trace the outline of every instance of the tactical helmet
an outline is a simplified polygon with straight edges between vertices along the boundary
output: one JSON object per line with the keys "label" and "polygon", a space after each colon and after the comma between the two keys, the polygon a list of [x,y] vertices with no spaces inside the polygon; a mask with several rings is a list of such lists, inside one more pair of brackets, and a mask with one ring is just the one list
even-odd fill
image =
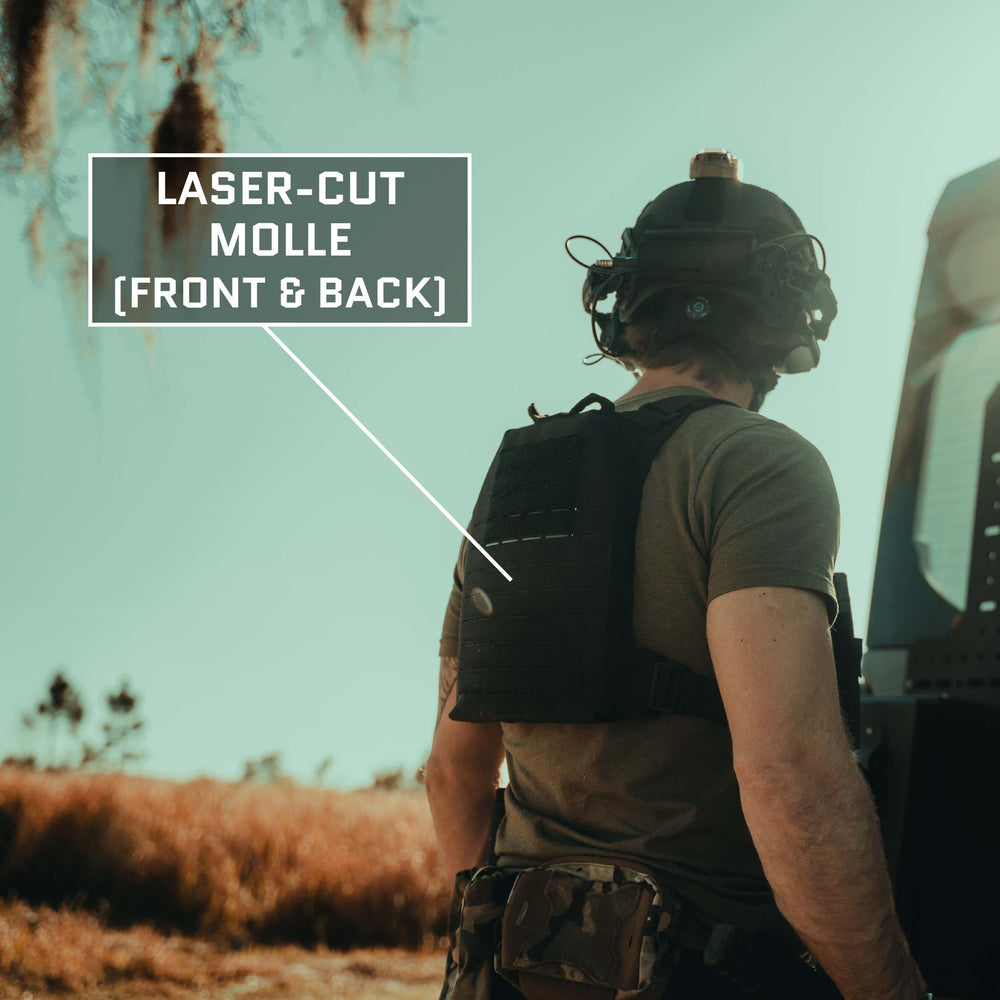
{"label": "tactical helmet", "polygon": [[[619,357],[626,352],[623,329],[653,297],[668,292],[682,296],[689,329],[694,329],[720,304],[739,302],[767,333],[758,344],[741,344],[740,354],[755,353],[755,361],[769,369],[774,384],[777,372],[800,372],[813,368],[819,361],[818,340],[824,339],[838,308],[823,264],[818,263],[813,247],[816,237],[806,233],[796,213],[771,191],[741,182],[739,162],[724,150],[704,150],[691,159],[691,180],[667,188],[645,206],[634,225],[623,232],[620,253],[587,266],[582,303],[592,318],[595,338],[602,356]],[[617,298],[611,314],[596,311],[598,303],[613,292]]]}

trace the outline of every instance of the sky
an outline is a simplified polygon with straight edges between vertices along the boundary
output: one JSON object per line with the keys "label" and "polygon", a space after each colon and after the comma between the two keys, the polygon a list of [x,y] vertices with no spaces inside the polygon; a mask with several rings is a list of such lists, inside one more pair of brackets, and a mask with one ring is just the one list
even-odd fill
{"label": "sky", "polygon": [[[472,154],[472,327],[443,329],[285,329],[285,340],[460,522],[466,520],[502,431],[523,424],[528,403],[557,412],[593,390],[614,397],[629,389],[630,376],[612,364],[581,365],[593,344],[579,297],[583,273],[562,251],[565,236],[587,232],[616,249],[621,231],[661,189],[686,179],[689,159],[699,148],[725,146],[744,162],[744,179],[777,192],[824,242],[839,310],[817,370],[783,379],[762,412],[793,427],[819,447],[833,471],[843,511],[839,568],[849,575],[858,627],[865,626],[889,450],[931,212],[947,180],[1000,156],[993,130],[1000,69],[993,52],[1000,12],[993,3],[738,2],[509,3],[494,5],[425,0],[404,67],[390,47],[363,57],[337,36],[319,59],[294,58],[276,35],[233,69],[240,95],[267,136],[228,117],[227,148],[234,152],[450,152]],[[84,353],[67,286],[55,267],[36,277],[23,236],[28,210],[15,187],[0,191],[6,363],[0,372],[0,754],[33,749],[18,723],[59,668],[82,690],[94,731],[101,699],[128,677],[147,720],[145,771],[172,777],[239,777],[245,760],[279,750],[290,773],[305,780],[330,755],[327,782],[353,787],[385,768],[415,769],[429,748],[437,695],[437,640],[460,535],[259,329],[159,329],[151,346],[137,330],[97,329],[95,356]],[[85,176],[86,153],[116,149],[110,137],[92,130],[74,153]],[[71,207],[73,222],[86,227],[85,188]]]}

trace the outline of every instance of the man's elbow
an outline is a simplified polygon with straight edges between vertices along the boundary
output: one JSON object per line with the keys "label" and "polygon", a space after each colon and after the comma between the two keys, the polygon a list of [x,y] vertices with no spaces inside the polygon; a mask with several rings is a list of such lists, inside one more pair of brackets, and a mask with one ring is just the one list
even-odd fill
{"label": "man's elbow", "polygon": [[425,765],[424,774],[424,783],[428,796],[432,798],[438,794],[448,794],[455,791],[463,791],[492,783],[493,775],[490,768],[479,765],[478,761],[467,759],[457,759],[452,755],[432,752]]}
{"label": "man's elbow", "polygon": [[857,765],[846,739],[814,739],[741,753],[734,751],[733,766],[744,802],[751,798],[764,805],[792,813],[809,809],[833,788],[857,778]]}
{"label": "man's elbow", "polygon": [[802,713],[778,723],[741,728],[733,734],[733,766],[739,779],[766,784],[785,781],[789,778],[804,773],[824,774],[831,771],[840,771],[846,766],[855,767],[855,759],[851,749],[849,736],[839,712],[832,708],[819,712]]}
{"label": "man's elbow", "polygon": [[441,790],[446,788],[454,782],[454,768],[450,762],[440,756],[432,753],[426,761],[424,769],[424,784],[427,795],[433,800]]}
{"label": "man's elbow", "polygon": [[492,800],[499,777],[479,768],[473,769],[449,758],[431,755],[425,766],[424,779],[425,792],[433,814],[445,814],[454,809],[456,803],[465,803],[467,808],[474,808]]}

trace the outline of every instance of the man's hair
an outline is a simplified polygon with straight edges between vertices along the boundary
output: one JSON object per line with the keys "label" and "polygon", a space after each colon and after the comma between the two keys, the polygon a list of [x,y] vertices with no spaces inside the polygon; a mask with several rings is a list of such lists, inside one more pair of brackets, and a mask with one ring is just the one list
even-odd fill
{"label": "man's hair", "polygon": [[713,295],[709,314],[694,320],[686,314],[687,305],[695,297],[690,291],[666,290],[649,299],[625,328],[624,338],[627,349],[621,358],[644,370],[663,367],[676,367],[687,370],[714,389],[726,380],[759,382],[772,367],[764,363],[753,349],[768,339],[750,310],[739,300]]}

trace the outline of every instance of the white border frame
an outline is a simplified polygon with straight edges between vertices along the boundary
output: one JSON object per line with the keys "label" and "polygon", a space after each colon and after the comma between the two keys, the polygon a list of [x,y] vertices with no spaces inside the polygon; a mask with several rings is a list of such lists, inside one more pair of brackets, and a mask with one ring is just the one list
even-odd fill
{"label": "white border frame", "polygon": [[[202,153],[93,153],[88,153],[88,328],[259,328],[263,325],[279,328],[401,328],[467,328],[472,326],[472,200],[471,153]],[[261,320],[252,323],[192,322],[160,323],[138,323],[134,321],[108,322],[94,323],[93,318],[93,261],[92,238],[93,212],[92,184],[93,162],[94,158],[182,158],[210,157],[218,159],[235,158],[324,158],[328,159],[393,157],[398,158],[467,158],[467,321],[435,323],[416,322],[376,323],[341,322],[323,323],[278,323]]]}

